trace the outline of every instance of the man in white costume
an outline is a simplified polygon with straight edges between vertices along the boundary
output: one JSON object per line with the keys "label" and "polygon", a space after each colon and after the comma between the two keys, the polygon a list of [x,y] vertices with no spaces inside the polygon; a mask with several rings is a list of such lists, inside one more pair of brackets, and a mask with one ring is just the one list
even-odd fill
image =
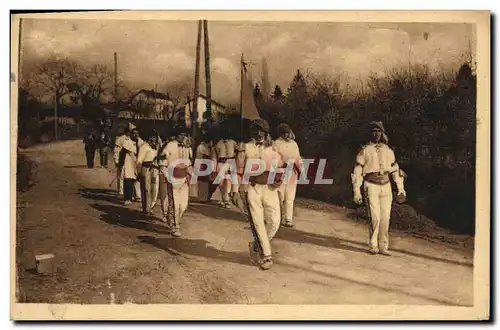
{"label": "man in white costume", "polygon": [[130,138],[130,132],[131,128],[135,128],[136,127],[129,123],[125,129],[123,134],[115,138],[115,145],[113,154],[113,158],[117,172],[116,174],[117,178],[117,190],[119,195],[124,195],[123,186],[123,164],[120,164],[120,152],[123,146],[124,141]]}
{"label": "man in white costume", "polygon": [[280,224],[280,203],[278,191],[282,176],[276,174],[276,168],[284,166],[280,154],[273,148],[273,142],[269,133],[269,125],[265,120],[257,119],[252,122],[251,130],[252,138],[249,142],[244,144],[238,152],[237,161],[237,168],[238,174],[242,179],[242,183],[248,182],[246,196],[252,233],[254,237],[254,241],[249,243],[250,258],[255,262],[259,264],[260,268],[266,270],[271,268],[273,263],[272,259],[271,242],[279,228]]}
{"label": "man in white costume", "polygon": [[136,164],[137,168],[137,172],[139,175],[139,181],[141,189],[142,205],[143,212],[148,215],[152,215],[151,209],[153,205],[154,189],[154,177],[153,171],[155,170],[154,165],[154,161],[157,155],[157,135],[153,132],[151,132],[146,143],[144,143],[140,146]]}
{"label": "man in white costume", "polygon": [[185,129],[180,128],[175,140],[169,142],[163,146],[158,155],[159,161],[160,177],[160,196],[163,215],[163,218],[166,223],[167,227],[173,236],[177,237],[181,237],[180,224],[182,217],[188,206],[189,198],[189,184],[192,173],[192,149],[185,145],[187,134]]}
{"label": "man in white costume", "polygon": [[289,171],[285,176],[279,191],[280,199],[282,210],[282,224],[286,227],[293,227],[294,203],[296,195],[298,178],[303,171],[303,163],[299,148],[296,142],[294,141],[295,137],[289,125],[285,123],[283,123],[278,126],[278,133],[279,137],[275,142],[276,151],[280,154],[285,164],[289,166]]}
{"label": "man in white costume", "polygon": [[356,157],[356,163],[352,175],[352,179],[354,198],[354,202],[358,204],[362,204],[362,195],[361,190],[362,188],[365,196],[365,201],[371,225],[369,229],[369,241],[370,253],[377,254],[390,255],[389,250],[389,236],[390,218],[393,196],[391,182],[391,178],[393,179],[397,188],[397,195],[396,199],[398,203],[403,203],[406,199],[406,192],[404,186],[405,173],[400,168],[396,161],[394,152],[388,145],[388,139],[382,122],[371,122],[372,134],[371,141],[360,150]]}
{"label": "man in white costume", "polygon": [[[223,168],[225,164],[228,160],[234,160],[236,155],[238,144],[235,140],[229,137],[229,133],[216,143],[212,150],[213,156],[213,161],[216,162],[216,172],[219,173]],[[233,186],[230,179],[222,179],[219,186],[221,192],[222,204],[223,208],[231,208],[231,202],[230,198],[233,192],[232,190]],[[230,174],[229,170],[227,174]]]}
{"label": "man in white costume", "polygon": [[[159,169],[158,164],[156,156],[155,158],[152,165],[152,188],[151,186],[152,191],[152,195],[151,210],[153,210],[157,203],[158,198],[159,194]],[[156,129],[153,129],[153,133],[156,137],[156,143],[155,150],[158,151],[163,144],[162,140]]]}
{"label": "man in white costume", "polygon": [[124,139],[122,145],[119,158],[123,169],[124,187],[124,193],[125,205],[130,205],[132,202],[134,192],[135,184],[137,181],[137,169],[136,165],[137,157],[139,150],[139,133],[137,129],[133,128],[130,132],[130,138]]}

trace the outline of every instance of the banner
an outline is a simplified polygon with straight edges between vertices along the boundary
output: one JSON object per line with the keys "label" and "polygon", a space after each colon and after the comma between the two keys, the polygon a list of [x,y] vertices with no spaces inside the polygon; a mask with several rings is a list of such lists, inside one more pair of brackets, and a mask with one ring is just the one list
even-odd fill
{"label": "banner", "polygon": [[251,120],[256,119],[260,119],[260,115],[256,106],[253,94],[253,84],[252,80],[249,76],[246,66],[247,65],[244,61],[242,56],[241,64],[242,68],[242,101],[241,99],[242,107],[242,117]]}

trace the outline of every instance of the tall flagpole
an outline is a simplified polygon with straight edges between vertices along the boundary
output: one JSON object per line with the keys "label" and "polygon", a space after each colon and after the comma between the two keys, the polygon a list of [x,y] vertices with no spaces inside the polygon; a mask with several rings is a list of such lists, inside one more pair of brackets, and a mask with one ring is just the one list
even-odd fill
{"label": "tall flagpole", "polygon": [[207,120],[209,124],[212,118],[211,103],[211,85],[210,62],[209,41],[207,21],[205,20],[203,21],[204,33],[204,41],[205,67],[206,89],[206,98],[207,96],[206,107]]}
{"label": "tall flagpole", "polygon": [[[198,109],[199,87],[199,82],[200,60],[201,34],[202,32],[202,22],[200,19],[198,22],[198,30],[196,50],[196,59],[195,78],[195,82],[193,100],[193,115],[191,119],[192,123],[192,132],[194,141],[193,146],[196,145],[197,134],[198,116]],[[193,121],[194,118],[194,123]]]}
{"label": "tall flagpole", "polygon": [[242,143],[244,139],[243,132],[243,89],[244,69],[244,56],[243,52],[241,56],[240,67],[240,116],[240,137]]}

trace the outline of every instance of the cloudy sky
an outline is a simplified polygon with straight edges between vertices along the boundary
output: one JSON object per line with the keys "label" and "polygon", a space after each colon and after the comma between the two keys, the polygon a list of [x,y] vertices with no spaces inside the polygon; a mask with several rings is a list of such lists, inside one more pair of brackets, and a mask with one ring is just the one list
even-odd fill
{"label": "cloudy sky", "polygon": [[[352,83],[364,79],[371,72],[382,73],[388,69],[411,63],[424,63],[433,68],[458,68],[469,55],[469,41],[473,52],[475,48],[473,25],[459,24],[417,24],[413,23],[397,24],[290,22],[208,22],[210,42],[213,98],[221,102],[230,102],[239,98],[239,61],[241,53],[245,53],[245,59],[253,64],[250,68],[255,79],[260,79],[262,57],[267,58],[271,85],[279,84],[285,90],[297,69],[331,75],[343,74],[344,83]],[[183,81],[192,84],[194,80],[197,21],[147,21],[31,19],[23,22],[22,39],[22,64],[39,61],[54,53],[90,63],[107,63],[113,68],[113,53],[118,52],[119,74],[134,88],[154,88],[155,84],[166,90],[167,85]],[[204,79],[202,54],[200,82]]]}

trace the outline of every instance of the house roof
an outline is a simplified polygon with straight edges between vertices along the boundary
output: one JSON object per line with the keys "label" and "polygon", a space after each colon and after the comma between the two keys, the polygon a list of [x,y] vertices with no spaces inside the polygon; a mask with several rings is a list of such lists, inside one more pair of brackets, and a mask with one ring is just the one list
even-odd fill
{"label": "house roof", "polygon": [[154,91],[155,90],[151,90],[141,89],[130,98],[132,99],[136,96],[142,93],[148,97],[158,99],[170,100],[170,97],[168,93],[166,94]]}

